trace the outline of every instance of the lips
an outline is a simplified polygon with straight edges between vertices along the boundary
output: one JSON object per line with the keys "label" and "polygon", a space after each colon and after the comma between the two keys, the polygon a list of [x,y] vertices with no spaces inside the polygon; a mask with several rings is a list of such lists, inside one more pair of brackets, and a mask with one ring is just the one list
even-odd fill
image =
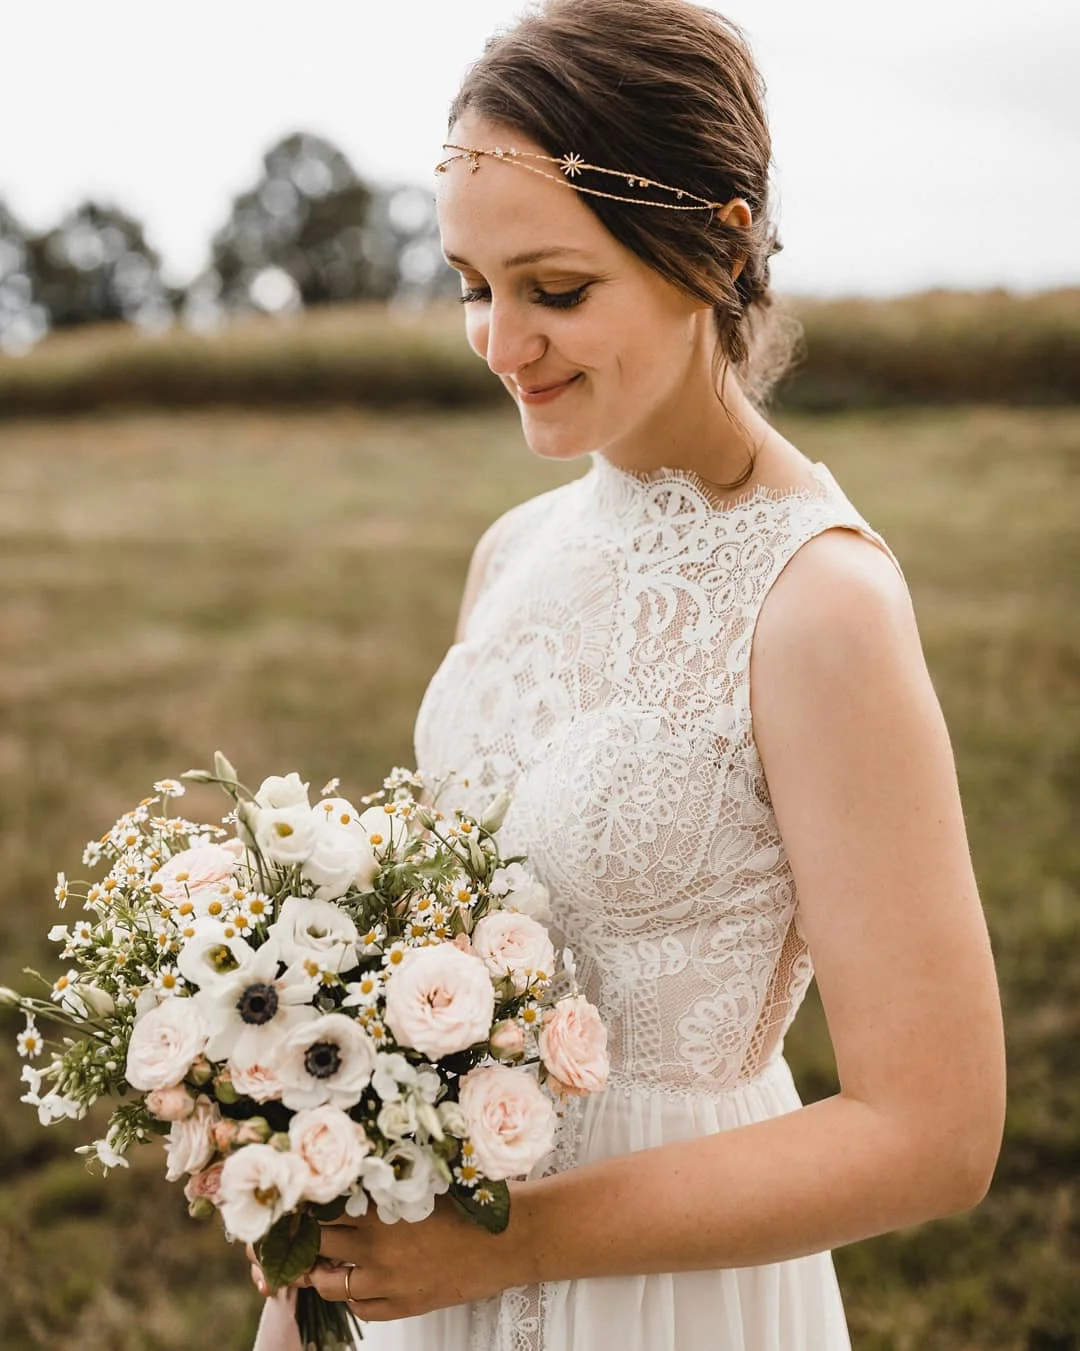
{"label": "lips", "polygon": [[544,403],[558,397],[561,393],[575,385],[580,377],[580,373],[563,381],[539,385],[525,386],[515,383],[515,391],[520,401],[526,404]]}

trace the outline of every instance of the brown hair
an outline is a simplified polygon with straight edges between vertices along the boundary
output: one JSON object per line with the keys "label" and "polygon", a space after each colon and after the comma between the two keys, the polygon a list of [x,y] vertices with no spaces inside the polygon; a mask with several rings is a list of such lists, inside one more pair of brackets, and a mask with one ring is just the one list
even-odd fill
{"label": "brown hair", "polygon": [[[492,38],[466,76],[450,110],[450,126],[467,110],[523,133],[555,157],[573,153],[592,163],[681,188],[714,202],[744,197],[753,215],[749,230],[721,223],[715,211],[680,211],[624,204],[581,193],[582,199],[617,240],[686,293],[713,306],[718,339],[717,366],[726,358],[752,402],[760,409],[790,363],[800,328],[794,319],[773,307],[768,260],[782,248],[770,215],[769,175],[771,142],[764,109],[764,83],[737,25],[686,0],[548,0],[541,8]],[[575,182],[608,191],[624,191],[609,177],[582,175]],[[741,258],[744,266],[733,281],[732,266]]]}

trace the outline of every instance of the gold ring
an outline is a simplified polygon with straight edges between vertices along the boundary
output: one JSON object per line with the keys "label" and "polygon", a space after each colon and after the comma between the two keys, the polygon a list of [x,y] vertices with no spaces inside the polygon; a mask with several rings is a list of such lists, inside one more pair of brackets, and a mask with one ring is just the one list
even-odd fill
{"label": "gold ring", "polygon": [[352,1296],[350,1283],[352,1274],[356,1268],[355,1264],[347,1266],[345,1273],[345,1294],[346,1302],[354,1302],[355,1298]]}

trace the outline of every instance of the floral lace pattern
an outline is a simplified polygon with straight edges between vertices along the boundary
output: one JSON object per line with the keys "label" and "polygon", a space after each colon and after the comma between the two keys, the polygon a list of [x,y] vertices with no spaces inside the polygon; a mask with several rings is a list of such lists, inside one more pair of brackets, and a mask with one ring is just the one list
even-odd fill
{"label": "floral lace pattern", "polygon": [[795,888],[752,734],[748,662],[756,618],[772,583],[802,543],[830,528],[854,528],[889,550],[851,505],[825,466],[814,465],[816,488],[754,492],[719,505],[702,482],[684,471],[660,470],[645,479],[616,468],[597,453],[589,474],[511,509],[499,524],[487,573],[462,641],[451,648],[425,694],[416,724],[416,760],[428,774],[455,772],[465,780],[446,800],[476,809],[501,785],[510,784],[515,797],[502,831],[503,849],[524,852],[551,891],[555,927],[575,951],[582,988],[597,1004],[610,1030],[612,1082],[679,1091],[725,1091],[753,1076],[776,1053],[813,973],[798,927]]}

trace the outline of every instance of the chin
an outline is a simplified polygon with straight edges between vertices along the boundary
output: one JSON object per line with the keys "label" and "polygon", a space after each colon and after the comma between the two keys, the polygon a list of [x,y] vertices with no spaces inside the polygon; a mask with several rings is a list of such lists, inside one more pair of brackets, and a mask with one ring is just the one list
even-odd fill
{"label": "chin", "polygon": [[580,458],[596,448],[595,441],[570,428],[545,427],[531,426],[522,419],[522,430],[529,449],[538,457],[558,461],[567,461]]}

